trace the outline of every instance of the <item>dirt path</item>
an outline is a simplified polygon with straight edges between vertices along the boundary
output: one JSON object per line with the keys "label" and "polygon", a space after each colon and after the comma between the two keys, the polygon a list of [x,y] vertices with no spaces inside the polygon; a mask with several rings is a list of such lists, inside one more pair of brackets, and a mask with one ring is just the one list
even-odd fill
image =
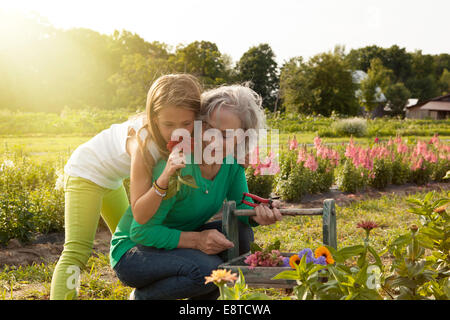
{"label": "dirt path", "polygon": [[[0,268],[6,265],[30,265],[33,263],[52,263],[57,261],[63,249],[64,237],[64,232],[38,236],[31,244],[23,245],[15,239],[11,240],[6,248],[0,248]],[[384,195],[388,195],[393,194],[402,196],[424,191],[439,190],[450,190],[450,183],[431,183],[424,186],[418,186],[410,184],[399,186],[390,186],[383,191],[371,189],[364,192],[359,192],[354,194],[346,193],[333,189],[326,193],[322,194],[306,196],[301,203],[292,203],[282,202],[284,207],[292,207],[305,208],[322,207],[324,199],[332,198],[336,200],[336,204],[340,206],[347,206],[352,202],[372,198],[378,198]],[[108,254],[110,245],[111,235],[108,229],[104,228],[100,228],[96,235],[93,251]]]}

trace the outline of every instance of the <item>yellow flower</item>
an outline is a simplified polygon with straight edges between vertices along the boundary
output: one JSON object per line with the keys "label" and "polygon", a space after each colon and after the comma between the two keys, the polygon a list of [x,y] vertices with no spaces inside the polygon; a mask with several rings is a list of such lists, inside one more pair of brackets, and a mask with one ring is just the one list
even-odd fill
{"label": "yellow flower", "polygon": [[330,252],[325,246],[321,246],[315,250],[315,257],[318,258],[321,256],[325,256],[327,265],[328,264],[332,264],[335,262]]}
{"label": "yellow flower", "polygon": [[208,282],[213,282],[216,284],[220,284],[223,282],[232,282],[236,280],[237,280],[237,274],[235,273],[231,273],[231,270],[219,269],[212,271],[211,276],[207,276],[205,277],[206,281],[205,284],[210,283]]}
{"label": "yellow flower", "polygon": [[295,254],[291,256],[289,260],[289,265],[294,269],[296,269],[296,266],[294,265],[299,265],[301,260],[297,254]]}

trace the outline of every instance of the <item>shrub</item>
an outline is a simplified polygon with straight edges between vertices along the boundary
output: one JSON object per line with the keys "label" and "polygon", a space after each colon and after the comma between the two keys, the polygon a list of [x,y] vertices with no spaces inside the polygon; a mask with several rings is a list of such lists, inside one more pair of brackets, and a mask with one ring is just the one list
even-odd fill
{"label": "shrub", "polygon": [[392,183],[396,185],[402,185],[408,182],[410,174],[410,172],[409,165],[403,161],[400,157],[397,157],[392,163]]}
{"label": "shrub", "polygon": [[445,177],[447,171],[450,170],[450,163],[448,160],[444,159],[439,159],[437,163],[433,163],[431,166],[431,178],[433,181],[440,182],[444,181],[443,177]]}
{"label": "shrub", "polygon": [[272,186],[274,182],[274,175],[254,175],[255,170],[251,166],[246,169],[246,175],[249,192],[257,195],[264,198],[268,198],[272,191]]}
{"label": "shrub", "polygon": [[366,135],[367,131],[367,120],[360,118],[352,118],[348,119],[345,119],[337,121],[332,124],[332,129],[340,136],[348,136],[352,135],[357,137],[361,137]]}
{"label": "shrub", "polygon": [[412,182],[418,185],[423,185],[427,184],[430,180],[432,171],[432,167],[428,163],[423,166],[423,167],[416,170],[411,170],[410,178],[410,182]]}
{"label": "shrub", "polygon": [[371,186],[377,189],[382,190],[389,184],[392,182],[392,174],[393,176],[392,163],[387,159],[375,159],[374,164],[373,171],[374,177],[369,180],[370,187]]}
{"label": "shrub", "polygon": [[303,166],[302,163],[296,165],[291,167],[291,171],[287,179],[278,179],[276,187],[276,193],[280,195],[284,200],[289,201],[300,201],[304,195],[305,195],[310,191],[312,182],[311,175],[311,171]]}
{"label": "shrub", "polygon": [[351,160],[346,159],[343,166],[337,169],[336,178],[336,184],[339,190],[346,192],[350,192],[354,193],[360,190],[364,189],[366,182],[363,171],[359,169],[355,168]]}

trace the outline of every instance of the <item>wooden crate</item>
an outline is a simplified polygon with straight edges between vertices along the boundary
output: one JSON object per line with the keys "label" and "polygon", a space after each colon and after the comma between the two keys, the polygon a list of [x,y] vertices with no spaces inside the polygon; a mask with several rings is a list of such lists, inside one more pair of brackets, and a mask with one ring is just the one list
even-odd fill
{"label": "wooden crate", "polygon": [[[255,288],[292,288],[297,285],[295,280],[281,280],[283,279],[271,280],[271,279],[282,271],[291,270],[293,269],[290,267],[256,267],[252,269],[244,262],[245,258],[251,253],[247,253],[220,265],[219,268],[223,269],[227,269],[239,275],[239,269],[241,269],[245,279],[246,284],[250,287]],[[295,253],[281,253],[284,257],[289,257]]]}
{"label": "wooden crate", "polygon": [[[222,264],[218,267],[224,269],[229,269],[233,272],[239,273],[238,269],[241,268],[246,282],[249,287],[282,288],[291,288],[296,285],[296,281],[292,280],[270,280],[277,274],[291,268],[285,267],[256,267],[252,269],[243,262],[249,253],[239,256],[239,247],[238,216],[255,216],[255,210],[236,210],[236,204],[233,200],[224,203],[222,214],[222,230],[226,237],[234,243],[234,247],[226,251],[226,262]],[[323,208],[295,209],[280,209],[281,215],[298,216],[313,216],[322,215],[323,244],[328,245],[337,249],[336,215],[334,199],[325,199]],[[290,256],[294,253],[284,253],[283,256]]]}

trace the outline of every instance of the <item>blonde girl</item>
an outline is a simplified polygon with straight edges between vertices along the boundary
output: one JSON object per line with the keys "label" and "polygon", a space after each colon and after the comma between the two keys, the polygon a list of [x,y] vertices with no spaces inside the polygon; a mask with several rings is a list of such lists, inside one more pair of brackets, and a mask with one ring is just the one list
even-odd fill
{"label": "blonde girl", "polygon": [[134,219],[138,222],[145,223],[157,210],[162,200],[161,191],[167,187],[170,176],[179,168],[184,167],[183,156],[175,151],[162,173],[152,185],[152,170],[159,158],[169,158],[169,152],[166,147],[173,131],[178,128],[184,128],[192,133],[194,126],[194,121],[200,109],[201,86],[195,77],[185,74],[162,76],[153,83],[147,94],[146,111],[121,124],[114,124],[77,148],[70,157],[64,169],[65,213],[65,241],[64,248],[53,274],[51,286],[50,299],[71,299],[75,297],[80,274],[91,254],[100,214],[113,234],[120,219],[130,205],[123,183],[124,178],[130,177],[130,199]]}

